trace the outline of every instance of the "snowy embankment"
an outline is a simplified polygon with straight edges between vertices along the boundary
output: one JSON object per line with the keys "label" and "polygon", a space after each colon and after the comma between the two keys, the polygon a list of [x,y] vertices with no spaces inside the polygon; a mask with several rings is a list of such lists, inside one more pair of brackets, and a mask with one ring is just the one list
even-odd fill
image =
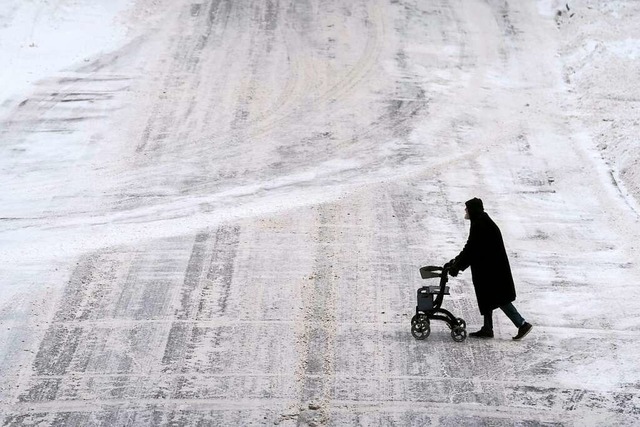
{"label": "snowy embankment", "polygon": [[[103,117],[110,111],[92,103],[79,114],[75,106],[90,98],[110,97],[94,91],[71,94],[63,98],[59,93],[83,77],[82,68],[122,45],[130,36],[120,17],[131,5],[131,0],[117,0],[106,2],[41,2],[3,1],[0,8],[0,113],[2,142],[0,161],[0,202],[2,209],[0,226],[3,233],[0,248],[3,265],[0,269],[0,303],[6,304],[18,293],[44,292],[43,285],[60,280],[68,273],[69,258],[64,256],[59,264],[55,259],[67,250],[63,237],[47,244],[38,231],[30,232],[33,225],[50,223],[71,210],[83,209],[76,203],[75,207],[59,208],[70,203],[60,200],[83,191],[90,192],[92,183],[83,162],[97,160],[89,142],[93,133],[106,125],[91,118]],[[54,274],[60,266],[64,272],[60,275]],[[43,244],[50,247],[43,250]]]}
{"label": "snowy embankment", "polygon": [[640,27],[637,20],[640,15],[640,3],[631,1],[611,1],[581,0],[567,3],[556,2],[555,17],[562,46],[561,53],[564,63],[564,79],[569,93],[574,99],[577,120],[581,125],[585,133],[593,142],[611,169],[612,178],[620,188],[621,193],[630,199],[630,204],[639,216],[638,203],[640,199],[640,81]]}
{"label": "snowy embankment", "polygon": [[72,71],[89,62],[98,55],[112,51],[125,41],[127,31],[125,25],[118,25],[118,17],[130,4],[130,0],[117,0],[106,2],[29,2],[6,0],[0,7],[0,79],[3,83],[0,89],[0,102],[3,106],[3,113],[6,114],[7,108],[15,106],[15,101],[20,101],[38,89],[38,85],[44,80]]}

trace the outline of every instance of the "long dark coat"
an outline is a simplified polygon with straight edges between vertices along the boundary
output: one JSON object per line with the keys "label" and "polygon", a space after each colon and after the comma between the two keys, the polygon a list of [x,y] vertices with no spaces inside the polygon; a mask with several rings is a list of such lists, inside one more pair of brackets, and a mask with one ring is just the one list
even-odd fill
{"label": "long dark coat", "polygon": [[474,286],[480,313],[484,315],[497,308],[515,300],[516,296],[514,283],[506,251],[500,230],[487,213],[483,211],[470,217],[471,224],[468,240],[464,248],[454,260],[454,267],[461,271],[471,266],[472,280]]}

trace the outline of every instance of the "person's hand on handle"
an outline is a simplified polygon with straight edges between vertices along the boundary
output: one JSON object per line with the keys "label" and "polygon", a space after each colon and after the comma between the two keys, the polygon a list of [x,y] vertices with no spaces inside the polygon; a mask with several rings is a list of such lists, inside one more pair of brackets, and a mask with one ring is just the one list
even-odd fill
{"label": "person's hand on handle", "polygon": [[459,272],[459,268],[456,266],[455,259],[451,259],[445,266],[448,266],[448,272],[452,277],[456,277],[457,276]]}

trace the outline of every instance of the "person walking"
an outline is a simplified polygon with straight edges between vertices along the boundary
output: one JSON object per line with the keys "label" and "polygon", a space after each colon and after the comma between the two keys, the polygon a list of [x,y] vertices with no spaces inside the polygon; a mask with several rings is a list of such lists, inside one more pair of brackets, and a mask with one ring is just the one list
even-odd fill
{"label": "person walking", "polygon": [[482,200],[478,198],[474,198],[465,202],[465,219],[471,220],[470,230],[468,240],[462,251],[446,265],[451,276],[456,276],[467,268],[471,267],[472,280],[480,312],[484,318],[484,324],[480,330],[468,335],[476,338],[493,338],[493,310],[500,308],[514,324],[518,329],[517,335],[512,339],[519,340],[526,336],[532,329],[532,325],[523,318],[513,304],[516,298],[516,292],[508,258],[501,233],[498,227],[485,211]]}

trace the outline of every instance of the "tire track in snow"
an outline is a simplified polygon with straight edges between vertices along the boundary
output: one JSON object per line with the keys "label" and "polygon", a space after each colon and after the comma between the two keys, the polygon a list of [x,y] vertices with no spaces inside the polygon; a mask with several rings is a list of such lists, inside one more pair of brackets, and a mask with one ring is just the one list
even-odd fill
{"label": "tire track in snow", "polygon": [[233,275],[234,264],[240,231],[238,227],[219,227],[212,236],[202,232],[197,235],[186,272],[179,305],[175,312],[176,321],[172,323],[162,361],[163,372],[185,372],[193,368],[188,360],[194,358],[193,354],[202,343],[203,335],[209,330],[217,331],[211,339],[217,343],[221,340],[219,333],[226,328],[222,325],[202,323],[204,321],[226,317],[227,307]]}
{"label": "tire track in snow", "polygon": [[303,315],[303,329],[298,343],[300,356],[296,373],[300,386],[300,401],[306,405],[316,405],[322,409],[319,417],[323,417],[324,410],[330,402],[333,377],[335,370],[336,309],[336,271],[334,267],[336,237],[333,227],[335,217],[331,207],[318,210],[318,232],[315,262],[312,279],[303,285],[302,291]]}
{"label": "tire track in snow", "polygon": [[[163,94],[158,94],[160,101],[155,104],[136,148],[137,153],[152,153],[171,143],[177,136],[173,128],[179,128],[178,115],[185,112],[177,108],[184,104],[190,104],[194,102],[193,98],[197,96],[201,78],[205,75],[201,70],[201,57],[206,46],[220,41],[226,30],[230,15],[232,4],[225,0],[212,0],[205,14],[193,14],[193,9],[182,8],[180,21],[188,24],[188,28],[181,28],[182,35],[169,47],[169,55],[172,59],[166,67],[161,72],[164,76],[163,82],[159,89]],[[182,119],[188,119],[188,112]],[[163,101],[170,96],[171,101]],[[187,20],[187,15],[192,18]],[[176,97],[180,102],[175,102]]]}

